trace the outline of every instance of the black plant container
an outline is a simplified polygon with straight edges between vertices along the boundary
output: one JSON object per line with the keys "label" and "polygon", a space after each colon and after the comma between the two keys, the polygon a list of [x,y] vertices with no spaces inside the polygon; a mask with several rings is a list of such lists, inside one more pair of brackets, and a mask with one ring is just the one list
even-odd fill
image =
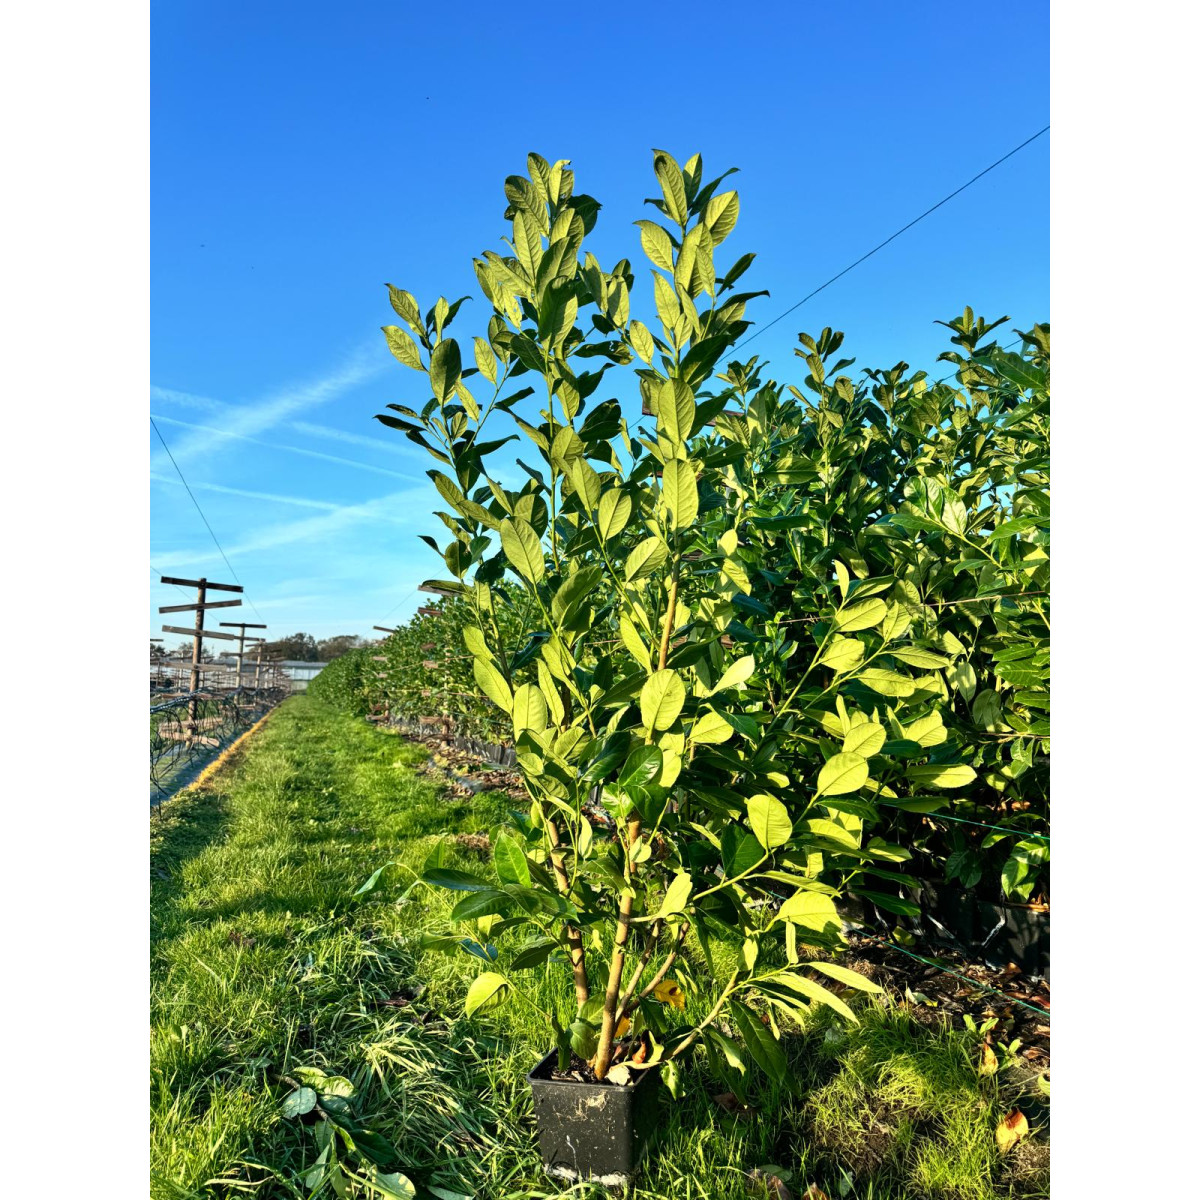
{"label": "black plant container", "polygon": [[654,1128],[658,1106],[659,1070],[637,1071],[635,1081],[627,1086],[554,1080],[552,1076],[558,1053],[552,1050],[529,1074],[540,1152],[549,1174],[568,1180],[592,1180],[608,1186],[622,1185],[630,1176]]}

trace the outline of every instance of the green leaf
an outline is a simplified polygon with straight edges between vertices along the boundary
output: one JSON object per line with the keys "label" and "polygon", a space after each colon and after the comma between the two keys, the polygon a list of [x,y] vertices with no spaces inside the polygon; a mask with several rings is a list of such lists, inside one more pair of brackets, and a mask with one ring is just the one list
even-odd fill
{"label": "green leaf", "polygon": [[712,196],[705,208],[703,222],[710,232],[714,246],[720,244],[732,231],[738,218],[739,208],[739,198],[736,190]]}
{"label": "green leaf", "polygon": [[769,1028],[765,1027],[753,1012],[737,1000],[730,1000],[730,1010],[751,1056],[760,1068],[775,1082],[783,1082],[788,1072],[787,1060]]}
{"label": "green leaf", "polygon": [[665,464],[663,471],[662,488],[663,500],[667,511],[672,518],[676,529],[685,529],[692,525],[698,514],[699,500],[694,467],[686,461],[674,459]]}
{"label": "green leaf", "polygon": [[681,678],[675,670],[669,668],[653,672],[642,689],[639,699],[642,720],[647,729],[653,732],[670,728],[681,713],[686,697],[686,692]]}
{"label": "green leaf", "polygon": [[597,523],[597,531],[601,539],[606,543],[618,536],[628,523],[632,510],[632,500],[628,494],[611,487],[601,495],[598,506]]}
{"label": "green leaf", "polygon": [[695,402],[692,390],[686,383],[678,380],[667,380],[661,386],[657,394],[658,421],[660,426],[671,441],[680,444],[685,443],[691,431],[695,417]]}
{"label": "green leaf", "polygon": [[494,846],[493,859],[497,874],[501,881],[525,887],[531,887],[531,877],[529,864],[523,849],[511,835],[501,832],[498,837]]}
{"label": "green leaf", "polygon": [[858,1024],[858,1018],[845,1002],[821,985],[810,979],[795,972],[783,971],[769,977],[772,982],[778,983],[792,991],[812,1000],[825,1005],[845,1017],[854,1024]]}
{"label": "green leaf", "polygon": [[760,844],[768,852],[785,844],[791,836],[793,827],[791,819],[785,806],[774,797],[766,794],[756,794],[748,798],[746,805],[748,822]]}
{"label": "green leaf", "polygon": [[860,973],[840,965],[821,961],[809,960],[802,965],[821,972],[834,979],[848,986],[868,993],[883,994],[884,989]]}
{"label": "green leaf", "polygon": [[306,1086],[292,1090],[283,1101],[280,1107],[280,1115],[285,1118],[294,1118],[308,1113],[316,1106],[318,1097],[314,1089]]}
{"label": "green leaf", "polygon": [[461,358],[457,342],[452,338],[446,338],[437,344],[432,351],[429,368],[430,380],[435,396],[443,405],[449,400],[461,376]]}
{"label": "green leaf", "polygon": [[936,669],[948,667],[952,664],[948,658],[919,647],[894,647],[887,650],[891,656],[905,663],[919,668]]}
{"label": "green leaf", "polygon": [[732,727],[717,712],[709,711],[703,714],[692,725],[688,735],[693,743],[700,744],[716,744],[723,743],[731,737],[734,731]]}
{"label": "green leaf", "polygon": [[674,877],[666,892],[662,906],[657,914],[657,918],[662,918],[683,912],[692,891],[693,885],[690,875],[685,872],[679,872]]}
{"label": "green leaf", "polygon": [[672,273],[674,269],[673,247],[668,232],[661,226],[651,220],[640,220],[634,223],[641,231],[641,244],[644,252],[654,266],[668,273]]}
{"label": "green leaf", "polygon": [[869,766],[865,758],[858,753],[844,752],[835,755],[826,762],[819,773],[818,780],[817,796],[827,795],[832,796],[844,795],[858,790],[866,783],[869,776]]}
{"label": "green leaf", "polygon": [[785,900],[777,915],[777,919],[819,932],[838,931],[841,927],[841,921],[832,898],[821,893],[805,890],[799,890]]}
{"label": "green leaf", "polygon": [[541,542],[537,534],[529,523],[519,516],[501,521],[500,534],[502,548],[510,566],[532,585],[538,583],[545,575],[545,560]]}
{"label": "green leaf", "polygon": [[484,659],[476,658],[473,662],[473,671],[475,680],[486,696],[490,699],[505,713],[511,714],[513,710],[513,696],[506,680],[496,666]]}
{"label": "green leaf", "polygon": [[654,783],[661,775],[664,760],[662,751],[657,745],[642,745],[633,750],[623,765],[618,778],[618,788],[624,793],[631,787],[646,787]]}
{"label": "green leaf", "polygon": [[[414,1200],[417,1195],[416,1188],[406,1176],[398,1173],[384,1173],[376,1171],[375,1176],[369,1181],[369,1186],[375,1189],[390,1200]],[[446,1196],[455,1194],[445,1192],[440,1189],[430,1189],[443,1200]]]}
{"label": "green leaf", "polygon": [[879,624],[887,614],[887,605],[884,600],[874,597],[842,609],[833,617],[833,626],[835,630],[845,633],[859,631],[871,628]]}
{"label": "green leaf", "polygon": [[558,944],[551,938],[539,938],[522,946],[514,956],[509,965],[509,969],[516,970],[526,970],[542,965],[557,948]]}
{"label": "green leaf", "polygon": [[647,327],[641,321],[635,320],[629,324],[629,338],[634,350],[643,361],[648,364],[652,363],[653,355],[655,347],[652,335]]}
{"label": "green leaf", "polygon": [[682,227],[686,223],[688,210],[685,181],[681,170],[674,158],[662,150],[654,150],[654,170],[662,189],[667,215]]}
{"label": "green leaf", "polygon": [[512,719],[514,728],[513,733],[514,738],[519,737],[522,732],[527,729],[540,733],[546,729],[548,716],[546,701],[538,687],[532,684],[521,684],[513,695]]}
{"label": "green leaf", "polygon": [[421,878],[425,883],[451,890],[472,892],[491,889],[493,885],[481,877],[466,871],[438,866],[424,871]]}
{"label": "green leaf", "polygon": [[854,668],[862,661],[865,650],[864,644],[857,639],[839,636],[834,638],[818,658],[818,664],[828,667],[836,673],[843,673]]}
{"label": "green leaf", "polygon": [[626,560],[624,571],[627,581],[632,582],[651,574],[666,562],[669,552],[666,543],[657,537],[651,536],[638,543],[633,549]]}
{"label": "green leaf", "polygon": [[881,695],[892,697],[904,697],[912,695],[916,689],[916,685],[910,677],[881,668],[869,668],[856,675],[855,679]]}
{"label": "green leaf", "polygon": [[951,789],[966,786],[976,779],[976,771],[967,764],[927,764],[925,765],[911,765],[905,768],[905,777],[919,785]]}
{"label": "green leaf", "polygon": [[724,690],[741,686],[753,675],[755,667],[755,657],[751,654],[737,659],[723,674],[711,690],[711,694],[715,694]]}
{"label": "green leaf", "polygon": [[415,343],[409,335],[395,326],[385,326],[383,329],[389,348],[398,361],[411,368],[421,371],[425,369],[421,359],[419,351]]}
{"label": "green leaf", "polygon": [[865,759],[877,754],[882,748],[886,740],[886,731],[883,726],[871,721],[867,721],[853,727],[845,736],[842,749],[844,753],[859,755]]}
{"label": "green leaf", "polygon": [[503,975],[495,972],[484,972],[473,981],[468,991],[465,1003],[466,1016],[471,1017],[476,1013],[498,1007],[506,999],[511,986]]}

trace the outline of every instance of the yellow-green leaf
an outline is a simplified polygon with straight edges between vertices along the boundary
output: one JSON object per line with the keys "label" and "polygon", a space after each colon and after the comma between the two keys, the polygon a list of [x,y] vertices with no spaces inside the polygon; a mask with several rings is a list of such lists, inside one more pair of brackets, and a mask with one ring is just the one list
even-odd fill
{"label": "yellow-green leaf", "polygon": [[653,672],[641,690],[639,701],[643,723],[649,731],[668,729],[679,716],[686,698],[686,691],[681,678],[675,670],[668,668]]}
{"label": "yellow-green leaf", "polygon": [[542,545],[534,529],[521,517],[504,519],[500,527],[501,544],[510,566],[529,582],[535,584],[543,578],[545,571],[545,563]]}
{"label": "yellow-green leaf", "polygon": [[778,799],[766,794],[755,794],[747,800],[747,817],[751,828],[759,842],[768,852],[785,844],[792,834],[792,822],[785,806]]}
{"label": "yellow-green leaf", "polygon": [[865,784],[869,776],[869,767],[866,759],[859,754],[843,752],[835,755],[826,762],[819,773],[817,796],[827,795],[831,796],[844,795],[858,790]]}
{"label": "yellow-green leaf", "polygon": [[839,611],[833,618],[833,627],[843,633],[860,631],[874,627],[882,621],[887,612],[887,605],[881,598],[874,597],[849,606]]}
{"label": "yellow-green leaf", "polygon": [[475,658],[473,666],[475,680],[484,693],[505,713],[511,714],[513,707],[513,697],[507,681],[493,663],[482,658]]}
{"label": "yellow-green leaf", "polygon": [[511,986],[504,976],[495,972],[484,972],[473,981],[466,996],[465,1011],[468,1018],[476,1013],[498,1007],[506,999]]}

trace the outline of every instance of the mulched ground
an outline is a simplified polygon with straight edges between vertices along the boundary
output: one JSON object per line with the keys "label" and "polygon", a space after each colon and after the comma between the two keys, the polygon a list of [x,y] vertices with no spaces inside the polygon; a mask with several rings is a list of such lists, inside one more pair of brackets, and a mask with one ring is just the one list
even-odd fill
{"label": "mulched ground", "polygon": [[[963,1015],[969,1015],[979,1024],[993,1017],[998,1021],[989,1040],[1009,1044],[1019,1038],[1018,1053],[1038,1072],[1048,1074],[1050,1062],[1049,984],[1026,976],[1013,963],[999,970],[971,961],[954,951],[917,944],[912,950],[937,966],[917,961],[892,944],[865,932],[848,933],[850,952],[845,962],[886,988],[923,1023],[934,1025],[946,1019],[961,1029]],[[482,791],[500,791],[518,800],[526,797],[517,771],[483,762],[471,753],[454,747],[450,739],[437,733],[415,734],[404,732],[400,736],[427,748],[430,757],[415,769],[442,782],[455,797],[465,798]],[[491,849],[485,835],[459,835],[483,856]],[[589,807],[588,815],[598,824],[609,820],[603,809]]]}
{"label": "mulched ground", "polygon": [[963,1015],[970,1015],[978,1025],[993,1017],[998,1020],[991,1037],[992,1043],[1021,1040],[1017,1053],[1040,1072],[1048,1073],[1050,1062],[1050,990],[1045,980],[1028,978],[1012,963],[1000,971],[972,962],[960,954],[942,948],[914,947],[914,951],[937,966],[917,961],[898,948],[868,933],[852,932],[846,936],[850,947],[846,965],[863,973],[901,999],[918,1021],[933,1025],[946,1018],[961,1029]]}

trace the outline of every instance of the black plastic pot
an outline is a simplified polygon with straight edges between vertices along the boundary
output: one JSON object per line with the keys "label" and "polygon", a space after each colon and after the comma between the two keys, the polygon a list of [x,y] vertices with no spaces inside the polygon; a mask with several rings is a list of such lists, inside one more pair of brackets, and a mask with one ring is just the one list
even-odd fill
{"label": "black plastic pot", "polygon": [[979,900],[973,893],[951,885],[923,880],[907,890],[911,899],[922,906],[922,916],[904,922],[915,932],[932,942],[950,946],[971,958],[999,966],[1014,962],[1025,973],[1050,979],[1050,913],[1026,907]]}
{"label": "black plastic pot", "polygon": [[985,958],[1015,963],[1024,973],[1041,976],[1050,981],[1050,913],[1027,907],[977,901],[977,906],[982,928],[981,944]]}
{"label": "black plastic pot", "polygon": [[558,1055],[553,1050],[529,1073],[540,1151],[548,1173],[567,1180],[593,1180],[607,1186],[619,1186],[629,1178],[654,1128],[658,1105],[659,1073],[656,1069],[637,1072],[635,1081],[627,1086],[554,1080],[552,1074]]}

